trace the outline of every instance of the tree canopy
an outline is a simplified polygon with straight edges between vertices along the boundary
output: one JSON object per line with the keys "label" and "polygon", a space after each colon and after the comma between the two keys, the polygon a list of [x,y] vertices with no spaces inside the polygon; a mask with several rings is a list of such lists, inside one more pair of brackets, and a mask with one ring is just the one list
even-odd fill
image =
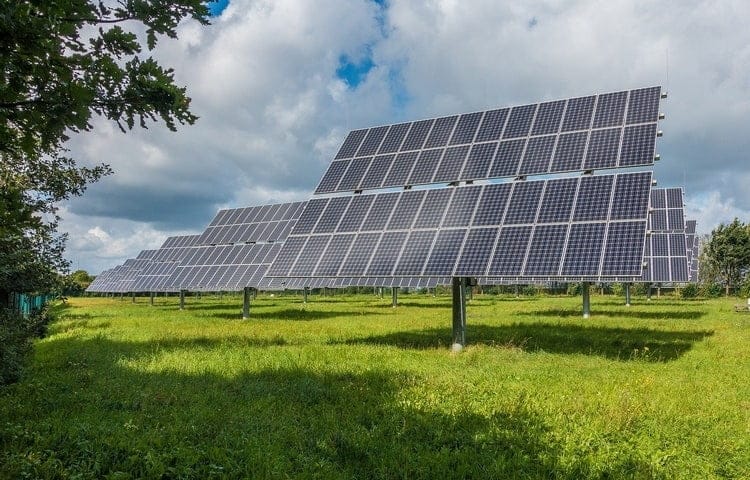
{"label": "tree canopy", "polygon": [[27,292],[49,288],[59,270],[65,270],[68,264],[63,257],[65,237],[57,232],[57,203],[72,196],[81,195],[88,184],[112,172],[106,163],[84,167],[66,154],[65,143],[72,134],[92,130],[91,118],[95,115],[114,121],[123,132],[158,121],[174,131],[179,124],[193,124],[198,118],[189,111],[190,101],[185,88],[175,84],[173,70],[162,66],[143,52],[153,50],[162,37],[176,38],[178,22],[189,17],[203,24],[208,24],[208,10],[203,0],[119,0],[112,2],[85,0],[16,0],[0,3],[0,183],[0,305],[10,291]]}
{"label": "tree canopy", "polygon": [[706,263],[705,267],[709,276],[713,276],[724,285],[728,296],[732,287],[739,285],[750,270],[750,225],[744,224],[735,218],[733,222],[727,225],[722,224],[712,231],[710,238],[705,247],[704,251]]}

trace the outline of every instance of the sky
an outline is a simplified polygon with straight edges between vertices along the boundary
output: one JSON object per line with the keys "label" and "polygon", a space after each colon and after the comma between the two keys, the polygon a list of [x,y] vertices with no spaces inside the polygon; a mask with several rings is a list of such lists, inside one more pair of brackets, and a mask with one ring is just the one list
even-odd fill
{"label": "sky", "polygon": [[161,64],[174,67],[176,82],[187,87],[198,122],[173,132],[158,124],[124,134],[105,120],[95,119],[93,131],[75,135],[69,143],[71,155],[83,165],[109,163],[116,173],[89,187],[85,194],[61,205],[61,230],[69,234],[67,256],[73,268],[96,274],[137,255],[140,250],[158,248],[167,236],[201,232],[219,209],[307,199],[350,129],[662,84],[669,94],[660,107],[666,118],[659,124],[665,135],[656,142],[661,159],[654,168],[659,187],[684,187],[687,217],[697,219],[699,234],[735,219],[750,220],[750,31],[750,2],[725,0],[599,1],[534,0],[514,3],[491,0],[315,0],[220,0],[209,5],[215,16],[207,28],[189,20],[178,27],[178,40],[163,39],[152,54]]}

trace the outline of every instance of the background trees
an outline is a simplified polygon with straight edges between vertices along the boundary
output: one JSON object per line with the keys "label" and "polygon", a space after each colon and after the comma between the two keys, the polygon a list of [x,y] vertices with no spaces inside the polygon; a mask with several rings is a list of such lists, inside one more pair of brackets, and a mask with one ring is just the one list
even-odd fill
{"label": "background trees", "polygon": [[63,256],[65,236],[57,233],[56,205],[59,201],[82,194],[88,184],[112,172],[107,165],[81,166],[66,154],[64,146],[70,135],[91,129],[91,116],[96,115],[112,120],[124,131],[159,121],[174,131],[178,124],[191,124],[197,119],[189,110],[190,99],[183,87],[175,85],[172,70],[161,66],[152,58],[142,54],[144,49],[153,50],[162,36],[176,38],[176,28],[181,19],[192,18],[206,25],[208,12],[203,0],[121,0],[115,3],[90,0],[16,0],[0,3],[0,182],[0,306],[7,302],[8,292],[23,293],[51,289],[57,277],[56,272],[66,270],[68,265]]}
{"label": "background trees", "polygon": [[750,269],[750,224],[741,223],[736,217],[733,222],[727,225],[722,224],[713,230],[708,241],[704,247],[701,265],[701,277],[704,282],[713,283],[719,283],[724,286],[725,294],[729,295],[732,288],[742,285],[747,279]]}

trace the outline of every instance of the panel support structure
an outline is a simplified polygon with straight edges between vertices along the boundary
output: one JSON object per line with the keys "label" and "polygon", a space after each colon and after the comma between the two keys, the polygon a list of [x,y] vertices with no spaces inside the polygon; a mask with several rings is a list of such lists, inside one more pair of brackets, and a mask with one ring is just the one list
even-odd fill
{"label": "panel support structure", "polygon": [[395,308],[398,306],[398,288],[396,287],[392,287],[392,307]]}
{"label": "panel support structure", "polygon": [[465,345],[466,315],[466,293],[467,279],[463,277],[454,277],[452,280],[452,292],[453,298],[452,307],[453,339],[452,350],[456,352],[461,351]]}
{"label": "panel support structure", "polygon": [[303,287],[303,303],[305,303],[306,305],[308,298],[308,287]]}
{"label": "panel support structure", "polygon": [[185,290],[180,290],[179,293],[179,310],[184,310],[185,304]]}
{"label": "panel support structure", "polygon": [[583,282],[582,285],[583,309],[583,318],[588,319],[590,316],[590,282]]}
{"label": "panel support structure", "polygon": [[248,319],[249,317],[250,303],[251,287],[244,287],[243,292],[243,319]]}
{"label": "panel support structure", "polygon": [[631,293],[630,288],[631,284],[629,283],[625,283],[624,288],[625,286],[625,306],[630,308],[631,304]]}
{"label": "panel support structure", "polygon": [[135,292],[131,292],[131,299],[132,303],[136,303],[136,297]]}
{"label": "panel support structure", "polygon": [[153,306],[154,304],[154,300],[155,294],[154,292],[150,292],[150,305]]}

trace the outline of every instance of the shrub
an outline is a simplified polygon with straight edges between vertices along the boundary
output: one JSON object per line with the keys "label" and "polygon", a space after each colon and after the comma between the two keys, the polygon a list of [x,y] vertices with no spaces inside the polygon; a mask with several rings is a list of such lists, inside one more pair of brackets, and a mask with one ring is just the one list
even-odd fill
{"label": "shrub", "polygon": [[699,292],[698,285],[694,283],[689,283],[683,287],[680,291],[681,297],[686,299],[691,298],[696,298]]}
{"label": "shrub", "polygon": [[0,309],[0,385],[5,385],[16,382],[21,378],[21,374],[31,352],[33,338],[42,338],[46,334],[49,317],[49,309],[45,308],[26,317],[10,309]]}
{"label": "shrub", "polygon": [[715,298],[720,297],[724,294],[724,290],[723,286],[717,283],[705,283],[700,285],[699,289],[700,295],[704,297]]}

